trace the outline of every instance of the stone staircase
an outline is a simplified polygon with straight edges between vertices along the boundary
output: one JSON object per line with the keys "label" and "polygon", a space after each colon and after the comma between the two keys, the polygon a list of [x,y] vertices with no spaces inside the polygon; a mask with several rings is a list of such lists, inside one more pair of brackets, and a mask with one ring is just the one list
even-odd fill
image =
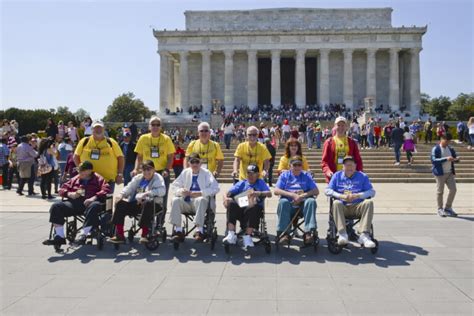
{"label": "stone staircase", "polygon": [[[435,181],[431,172],[430,152],[433,145],[428,145],[420,144],[416,146],[418,151],[414,156],[414,162],[411,167],[407,165],[405,153],[402,152],[401,166],[394,166],[394,155],[392,149],[385,148],[366,150],[360,150],[364,165],[364,172],[366,172],[374,183],[430,183]],[[461,146],[453,143],[452,145],[455,149],[461,158],[461,162],[456,164],[457,183],[474,183],[474,151],[469,151],[465,146]],[[314,173],[314,177],[317,183],[321,183],[325,181],[320,165],[322,150],[313,148],[311,151],[304,149],[303,152],[308,159],[310,168]],[[233,142],[231,149],[227,150],[223,144],[221,144],[225,159],[222,174],[217,180],[222,183],[232,183],[231,171],[232,172],[233,157],[237,144]],[[283,147],[277,150],[276,163],[274,169],[274,182],[277,178],[276,169],[278,165],[279,159],[283,154]],[[303,148],[307,148],[304,144]]]}

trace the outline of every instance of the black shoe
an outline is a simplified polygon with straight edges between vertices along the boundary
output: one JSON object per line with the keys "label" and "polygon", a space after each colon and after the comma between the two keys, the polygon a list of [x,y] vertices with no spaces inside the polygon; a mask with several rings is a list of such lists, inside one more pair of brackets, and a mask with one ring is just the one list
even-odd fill
{"label": "black shoe", "polygon": [[49,195],[48,194],[47,199],[54,199],[55,197],[51,195]]}
{"label": "black shoe", "polygon": [[[43,199],[47,199],[47,196],[46,195],[42,195],[41,198]],[[29,193],[29,195],[30,195],[30,194]]]}
{"label": "black shoe", "polygon": [[177,242],[179,243],[184,242],[185,238],[184,233],[182,232],[175,232],[173,236],[171,238],[173,242]]}
{"label": "black shoe", "polygon": [[21,192],[17,191],[16,193],[21,196],[25,195]]}
{"label": "black shoe", "polygon": [[50,239],[43,241],[43,245],[54,246],[58,246],[65,245],[66,243],[66,239],[57,235],[53,238],[55,239]]}

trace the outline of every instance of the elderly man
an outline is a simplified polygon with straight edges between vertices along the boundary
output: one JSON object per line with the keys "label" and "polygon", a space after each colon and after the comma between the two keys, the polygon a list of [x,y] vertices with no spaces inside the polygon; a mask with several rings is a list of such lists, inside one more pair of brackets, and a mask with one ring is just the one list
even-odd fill
{"label": "elderly man", "polygon": [[92,135],[84,138],[79,141],[74,154],[74,161],[77,167],[84,161],[90,161],[92,164],[95,172],[101,175],[109,184],[113,193],[115,187],[115,183],[120,184],[123,182],[123,173],[125,161],[121,148],[114,139],[106,137],[105,134],[104,123],[100,121],[94,121],[92,124]]}
{"label": "elderly man", "polygon": [[19,176],[19,183],[17,191],[17,195],[23,195],[23,190],[25,183],[28,183],[28,196],[34,195],[34,180],[30,182],[30,178],[35,178],[35,174],[32,173],[33,168],[35,160],[38,155],[37,151],[30,145],[28,136],[21,136],[21,142],[16,151]]}
{"label": "elderly man", "polygon": [[194,153],[189,156],[189,161],[190,167],[184,169],[180,176],[170,185],[175,194],[171,204],[170,222],[174,227],[174,231],[172,239],[175,242],[183,242],[185,237],[184,233],[181,226],[181,217],[182,213],[194,213],[197,230],[194,236],[195,240],[199,242],[204,239],[204,233],[203,229],[205,220],[206,212],[212,197],[216,195],[219,191],[219,186],[216,180],[210,171],[201,167],[201,162],[199,154]]}
{"label": "elderly man", "polygon": [[346,135],[347,129],[347,120],[341,116],[336,118],[334,127],[335,131],[335,135],[327,139],[324,143],[321,165],[323,173],[325,176],[328,183],[334,173],[343,169],[343,158],[348,155],[354,157],[358,171],[363,171],[363,166],[362,161],[356,141]]}
{"label": "elderly man", "polygon": [[224,156],[221,149],[219,143],[210,140],[210,125],[206,122],[201,122],[198,127],[199,139],[191,141],[188,146],[186,150],[186,156],[184,164],[185,167],[189,167],[189,161],[188,157],[193,153],[199,154],[201,161],[201,167],[210,171],[216,178],[220,175],[224,162]]}
{"label": "elderly man", "polygon": [[[272,193],[264,180],[259,179],[259,170],[257,165],[252,164],[247,167],[247,179],[238,182],[232,186],[224,198],[224,205],[227,210],[227,235],[223,240],[224,243],[231,244],[236,244],[237,240],[237,236],[235,230],[237,220],[240,221],[242,227],[246,227],[246,232],[243,238],[243,244],[244,248],[253,247],[252,236],[254,229],[258,229],[259,221],[261,217],[264,206],[264,202],[263,197],[271,197]],[[246,196],[241,194],[245,192],[249,193]],[[243,201],[238,199],[243,197]]]}
{"label": "elderly man", "polygon": [[170,171],[172,167],[175,150],[174,145],[170,137],[162,132],[162,126],[161,119],[157,116],[150,117],[149,126],[150,133],[144,134],[140,137],[136,145],[135,150],[137,157],[135,165],[135,168],[132,173],[134,175],[140,174],[140,167],[144,159],[153,161],[156,171],[164,178],[166,189],[166,193],[163,199],[163,203],[165,212],[166,214],[168,194],[170,183]]}
{"label": "elderly man", "polygon": [[303,163],[301,156],[295,156],[290,158],[290,169],[283,172],[277,181],[274,193],[280,197],[277,210],[278,217],[277,230],[277,234],[283,236],[278,240],[282,243],[288,243],[290,239],[289,232],[292,217],[301,209],[304,217],[304,232],[303,240],[305,245],[311,245],[313,242],[312,232],[316,230],[316,220],[315,216],[317,207],[316,200],[319,191],[310,173],[302,170]]}
{"label": "elderly man", "polygon": [[232,176],[235,178],[239,177],[239,180],[243,180],[247,178],[247,168],[249,164],[256,164],[262,172],[260,176],[261,178],[265,178],[268,173],[270,164],[270,160],[272,157],[266,146],[258,142],[257,139],[259,131],[255,126],[250,126],[247,130],[247,141],[239,144],[234,155],[235,159],[234,159]]}
{"label": "elderly man", "polygon": [[332,178],[325,192],[327,196],[335,198],[332,211],[339,237],[337,242],[341,246],[348,244],[349,238],[346,229],[346,225],[345,216],[355,216],[360,218],[358,229],[359,236],[358,242],[366,248],[373,248],[377,245],[371,239],[369,234],[371,229],[374,209],[373,201],[367,199],[375,196],[375,192],[367,175],[362,172],[356,170],[356,163],[354,158],[350,156],[343,157],[343,170],[335,173]]}
{"label": "elderly man", "polygon": [[43,245],[51,245],[60,246],[66,243],[64,228],[65,217],[77,215],[85,215],[85,219],[82,230],[76,239],[75,243],[82,244],[93,227],[97,227],[99,223],[98,215],[102,208],[101,202],[105,201],[107,194],[111,193],[110,187],[106,181],[98,174],[93,171],[93,165],[90,161],[85,161],[79,165],[79,174],[63,184],[59,191],[60,196],[67,199],[67,201],[55,202],[50,209],[50,222],[54,225],[55,235],[54,239],[44,241]]}

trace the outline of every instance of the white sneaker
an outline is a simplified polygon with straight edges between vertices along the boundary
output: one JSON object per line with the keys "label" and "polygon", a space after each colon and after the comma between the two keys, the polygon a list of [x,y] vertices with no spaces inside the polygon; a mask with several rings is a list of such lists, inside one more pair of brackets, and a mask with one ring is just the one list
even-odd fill
{"label": "white sneaker", "polygon": [[224,243],[231,244],[236,244],[237,242],[237,236],[234,231],[229,231],[227,235],[223,240]]}
{"label": "white sneaker", "polygon": [[243,247],[246,248],[250,247],[254,247],[254,244],[251,236],[246,234],[246,235],[243,236]]}
{"label": "white sneaker", "polygon": [[399,162],[395,162],[394,164],[395,166],[399,166],[401,164]]}
{"label": "white sneaker", "polygon": [[338,239],[337,242],[338,245],[343,246],[347,245],[349,241],[348,236],[348,234],[346,233],[339,233]]}
{"label": "white sneaker", "polygon": [[359,236],[358,240],[358,244],[359,243],[365,247],[366,248],[375,248],[376,246],[376,244],[372,241],[367,233],[363,233]]}

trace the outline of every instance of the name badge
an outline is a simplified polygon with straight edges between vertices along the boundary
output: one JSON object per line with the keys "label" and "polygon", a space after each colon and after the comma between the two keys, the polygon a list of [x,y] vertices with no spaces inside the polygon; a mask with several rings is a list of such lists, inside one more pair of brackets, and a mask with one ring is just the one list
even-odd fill
{"label": "name badge", "polygon": [[343,158],[338,158],[337,163],[339,164],[343,164]]}
{"label": "name badge", "polygon": [[159,158],[160,156],[159,152],[157,147],[153,146],[152,148],[151,146],[151,158]]}
{"label": "name badge", "polygon": [[100,158],[100,150],[98,149],[93,149],[91,150],[90,159],[93,160],[99,160]]}
{"label": "name badge", "polygon": [[238,202],[239,207],[243,208],[249,206],[249,200],[248,196],[243,196],[239,198],[238,199],[237,204]]}

